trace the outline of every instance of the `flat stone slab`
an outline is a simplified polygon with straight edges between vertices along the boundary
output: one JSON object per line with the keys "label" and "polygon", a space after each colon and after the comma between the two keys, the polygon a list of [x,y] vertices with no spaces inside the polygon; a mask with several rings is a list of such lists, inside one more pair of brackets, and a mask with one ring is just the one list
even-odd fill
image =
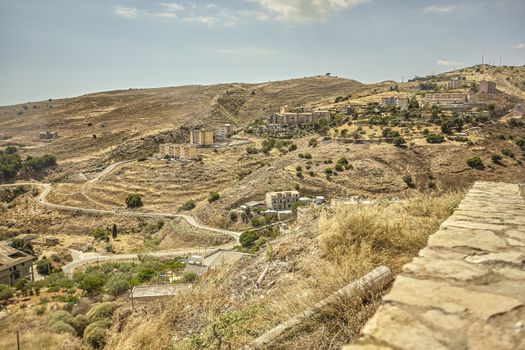
{"label": "flat stone slab", "polygon": [[495,315],[502,314],[524,304],[518,300],[496,294],[479,292],[460,287],[456,287],[442,281],[422,280],[406,277],[401,275],[397,277],[392,289],[383,299],[384,301],[442,310],[450,314],[466,312],[474,314],[476,317],[486,320]]}
{"label": "flat stone slab", "polygon": [[389,293],[383,297],[383,304],[362,330],[363,336],[346,350],[369,350],[386,348],[405,349],[448,349],[467,350],[496,349],[500,350],[525,349],[525,201],[517,184],[476,182],[452,216],[442,223],[439,230],[429,237],[428,243],[411,262],[405,265],[395,281]]}

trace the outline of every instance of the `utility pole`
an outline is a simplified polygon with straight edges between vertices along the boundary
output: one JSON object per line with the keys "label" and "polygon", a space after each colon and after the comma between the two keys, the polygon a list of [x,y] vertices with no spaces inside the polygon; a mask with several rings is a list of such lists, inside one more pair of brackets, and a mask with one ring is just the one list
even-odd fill
{"label": "utility pole", "polygon": [[17,350],[20,350],[20,345],[19,336],[19,332],[17,329],[16,333],[17,345]]}

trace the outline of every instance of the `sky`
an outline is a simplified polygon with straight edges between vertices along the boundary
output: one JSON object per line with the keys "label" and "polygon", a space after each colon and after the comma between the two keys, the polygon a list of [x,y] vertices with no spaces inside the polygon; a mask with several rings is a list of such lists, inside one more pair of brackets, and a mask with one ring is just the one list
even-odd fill
{"label": "sky", "polygon": [[52,98],[72,97],[87,93],[119,89],[239,82],[263,82],[317,75],[327,73],[368,83],[389,80],[399,81],[480,63],[484,51],[485,63],[525,65],[525,27],[523,23],[525,0],[223,0],[0,0],[0,106]]}

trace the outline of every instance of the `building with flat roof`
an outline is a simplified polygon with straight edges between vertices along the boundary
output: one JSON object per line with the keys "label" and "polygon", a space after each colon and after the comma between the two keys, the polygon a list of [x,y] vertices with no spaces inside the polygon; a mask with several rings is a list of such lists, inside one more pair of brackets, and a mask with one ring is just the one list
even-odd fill
{"label": "building with flat roof", "polygon": [[14,286],[17,281],[24,278],[34,280],[33,263],[36,259],[35,257],[4,244],[0,244],[0,284],[6,284],[12,286]]}
{"label": "building with flat roof", "polygon": [[447,82],[447,88],[450,89],[457,89],[461,87],[462,86],[462,82],[460,80],[456,79],[455,79]]}
{"label": "building with flat roof", "polygon": [[211,146],[214,142],[214,131],[209,129],[203,128],[201,129],[195,129],[190,131],[190,144],[202,147],[206,147]]}
{"label": "building with flat roof", "polygon": [[308,112],[290,112],[288,107],[284,105],[281,109],[279,113],[276,113],[267,118],[268,125],[273,126],[289,126],[304,125],[313,124],[323,119],[330,123],[331,119],[331,115],[330,111],[321,110]]}
{"label": "building with flat roof", "polygon": [[222,138],[223,139],[228,137],[232,132],[232,128],[230,124],[223,124],[221,125],[220,125],[215,128],[215,134],[218,138]]}
{"label": "building with flat roof", "polygon": [[298,191],[282,191],[280,192],[272,192],[266,193],[266,205],[269,210],[288,210],[292,209],[294,204],[298,203],[300,196]]}
{"label": "building with flat roof", "polygon": [[53,131],[47,131],[43,132],[40,132],[39,135],[39,139],[42,140],[53,140],[57,138],[58,138],[58,133]]}
{"label": "building with flat roof", "polygon": [[496,83],[494,82],[484,80],[480,82],[479,87],[479,92],[485,94],[495,94],[496,92]]}
{"label": "building with flat roof", "polygon": [[193,160],[198,158],[197,146],[193,145],[185,144],[160,144],[159,147],[159,155],[162,157],[168,156],[185,160]]}
{"label": "building with flat roof", "polygon": [[402,110],[406,110],[408,109],[408,105],[409,103],[408,98],[404,97],[394,96],[391,96],[387,97],[383,97],[381,103],[382,106],[394,106],[398,107]]}
{"label": "building with flat roof", "polygon": [[475,103],[475,95],[470,94],[466,93],[435,93],[431,94],[425,94],[425,103],[429,105],[435,105],[445,107],[457,107],[470,105]]}

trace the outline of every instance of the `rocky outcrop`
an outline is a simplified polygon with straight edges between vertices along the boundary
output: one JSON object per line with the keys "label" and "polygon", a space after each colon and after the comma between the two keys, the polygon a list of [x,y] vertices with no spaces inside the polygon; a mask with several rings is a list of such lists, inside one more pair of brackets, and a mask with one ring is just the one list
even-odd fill
{"label": "rocky outcrop", "polygon": [[477,182],[452,216],[442,224],[439,230],[429,238],[428,244],[411,263],[404,266],[403,271],[397,278],[391,290],[383,299],[383,304],[362,330],[362,337],[353,344],[343,348],[346,350],[395,349],[525,349],[525,204],[523,196],[523,186],[512,184]]}

